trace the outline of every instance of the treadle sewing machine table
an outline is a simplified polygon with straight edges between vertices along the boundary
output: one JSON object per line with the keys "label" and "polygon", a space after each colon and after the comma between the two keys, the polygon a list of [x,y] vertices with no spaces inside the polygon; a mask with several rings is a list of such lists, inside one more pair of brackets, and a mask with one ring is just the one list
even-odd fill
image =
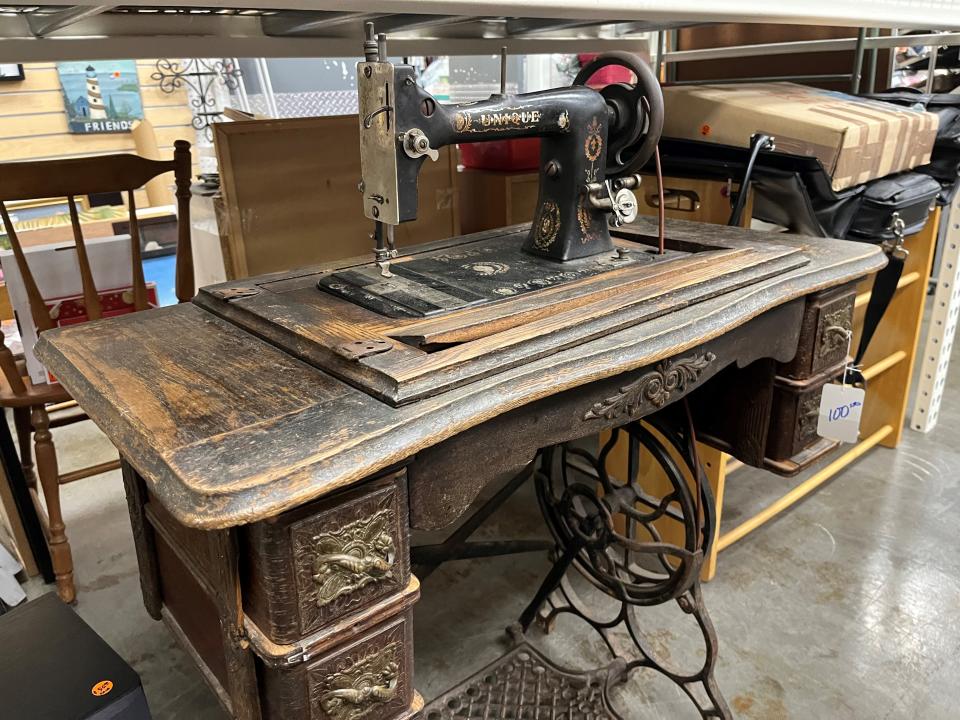
{"label": "treadle sewing machine table", "polygon": [[[717,645],[699,594],[699,536],[710,538],[708,504],[703,524],[689,521],[697,505],[681,475],[673,491],[673,513],[688,529],[685,542],[648,550],[614,532],[614,514],[667,506],[628,483],[605,481],[605,499],[592,494],[593,482],[566,488],[566,442],[622,426],[640,438],[639,419],[670,407],[724,369],[742,368],[743,396],[763,395],[767,375],[748,372],[768,358],[784,364],[796,355],[806,307],[825,290],[846,286],[883,265],[881,251],[875,246],[677,222],[667,224],[668,254],[647,262],[655,223],[642,220],[614,235],[619,252],[590,261],[612,271],[598,276],[587,266],[556,265],[571,274],[563,284],[528,287],[482,253],[491,232],[408,250],[392,263],[398,280],[422,277],[436,263],[451,263],[476,278],[506,278],[481,287],[504,288],[498,301],[462,302],[482,293],[468,278],[431,298],[464,306],[438,315],[403,312],[403,283],[367,288],[366,302],[376,304],[391,296],[395,318],[317,288],[317,282],[363,287],[371,276],[361,260],[205,288],[192,303],[45,333],[39,349],[44,362],[120,449],[147,611],[167,622],[234,717],[243,719],[394,720],[421,712],[423,701],[414,690],[412,610],[421,588],[411,569],[410,528],[439,529],[457,520],[488,482],[526,466],[557,542],[557,567],[522,622],[576,605],[565,577],[579,572],[630,607],[672,600],[697,618],[708,646],[704,667],[686,677],[672,674],[638,642],[635,654],[591,673],[565,673],[526,645],[424,711],[424,717],[502,717],[562,698],[582,708],[568,717],[610,717],[605,683],[629,678],[632,667],[647,665],[664,672],[694,698],[703,717],[730,717],[712,677]],[[643,556],[668,560],[657,578]],[[667,438],[684,434],[669,422],[660,424]],[[630,558],[617,566],[597,561],[598,556]],[[766,425],[734,423],[762,434]],[[640,528],[639,512],[626,526]],[[741,446],[764,440],[740,437]],[[417,272],[396,271],[408,262]],[[539,470],[530,465],[541,449]]]}

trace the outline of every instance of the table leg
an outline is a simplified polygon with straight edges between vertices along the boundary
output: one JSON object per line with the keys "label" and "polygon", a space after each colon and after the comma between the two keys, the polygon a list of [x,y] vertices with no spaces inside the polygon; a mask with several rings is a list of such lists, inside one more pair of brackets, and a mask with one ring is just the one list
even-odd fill
{"label": "table leg", "polygon": [[45,540],[41,523],[30,495],[21,460],[18,456],[11,432],[4,417],[0,425],[0,463],[8,481],[15,505],[27,539],[28,545],[38,569],[45,582],[50,583],[55,580],[49,551]]}

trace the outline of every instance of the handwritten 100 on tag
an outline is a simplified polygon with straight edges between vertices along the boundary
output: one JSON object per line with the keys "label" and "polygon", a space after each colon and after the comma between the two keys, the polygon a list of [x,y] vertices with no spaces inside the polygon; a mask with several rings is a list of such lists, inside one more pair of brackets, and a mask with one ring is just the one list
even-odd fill
{"label": "handwritten 100 on tag", "polygon": [[822,437],[849,443],[854,443],[858,441],[865,391],[861,388],[835,383],[824,385],[819,410],[817,433]]}

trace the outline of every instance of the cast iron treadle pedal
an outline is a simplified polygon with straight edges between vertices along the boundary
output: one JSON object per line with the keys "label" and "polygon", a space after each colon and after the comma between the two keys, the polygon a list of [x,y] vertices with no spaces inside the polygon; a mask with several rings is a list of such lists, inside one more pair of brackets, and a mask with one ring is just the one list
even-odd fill
{"label": "cast iron treadle pedal", "polygon": [[609,704],[607,690],[611,683],[622,676],[623,668],[616,662],[605,668],[585,672],[573,671],[558,667],[524,641],[508,653],[479,672],[426,705],[420,717],[424,720],[466,720],[476,718],[487,720],[514,720],[548,718],[567,720],[622,720]]}

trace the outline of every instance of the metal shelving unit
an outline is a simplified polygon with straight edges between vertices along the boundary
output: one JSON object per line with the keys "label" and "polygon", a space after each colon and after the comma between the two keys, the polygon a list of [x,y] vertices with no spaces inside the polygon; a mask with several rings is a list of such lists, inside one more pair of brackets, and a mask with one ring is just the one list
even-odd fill
{"label": "metal shelving unit", "polygon": [[753,22],[864,27],[926,27],[960,31],[960,0],[815,0],[773,3],[762,0],[703,1],[645,0],[526,0],[205,0],[184,0],[174,6],[134,0],[123,5],[74,6],[54,5],[0,5],[0,62],[16,62],[127,57],[283,57],[354,56],[363,21],[372,19],[391,36],[392,50],[401,55],[486,54],[506,45],[511,53],[573,52],[588,47],[594,50],[634,47],[639,33],[711,22]]}
{"label": "metal shelving unit", "polygon": [[936,427],[960,312],[960,192],[955,192],[951,207],[944,209],[943,222],[947,225],[941,240],[941,251],[937,281],[927,333],[923,347],[918,350],[920,361],[920,373],[910,423],[911,429],[926,433]]}

